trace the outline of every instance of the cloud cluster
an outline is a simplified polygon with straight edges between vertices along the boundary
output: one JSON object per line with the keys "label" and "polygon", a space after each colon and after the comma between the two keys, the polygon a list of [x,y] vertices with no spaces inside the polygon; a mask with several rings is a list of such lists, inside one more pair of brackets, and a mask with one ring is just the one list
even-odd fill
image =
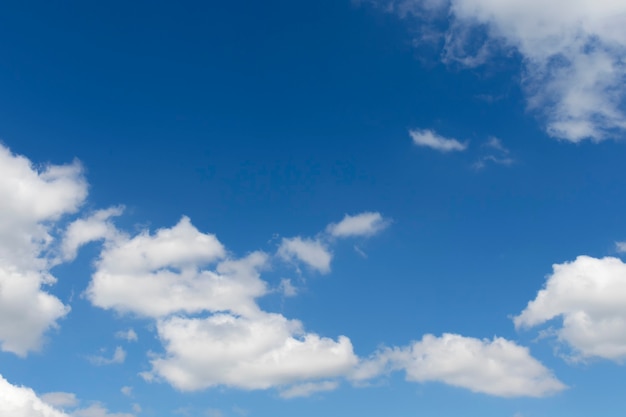
{"label": "cloud cluster", "polygon": [[[197,390],[218,386],[252,389],[278,388],[282,397],[289,398],[336,389],[340,378],[350,377],[355,381],[368,379],[390,370],[404,369],[410,381],[437,381],[499,396],[540,396],[561,390],[563,386],[523,348],[503,339],[484,341],[454,335],[428,336],[408,347],[383,350],[369,360],[359,360],[349,339],[343,335],[333,339],[306,330],[301,322],[261,309],[256,300],[270,292],[260,273],[274,258],[263,252],[253,252],[242,258],[233,258],[214,235],[201,232],[185,217],[172,227],[130,235],[116,228],[111,218],[122,214],[121,206],[98,211],[69,223],[60,237],[53,234],[62,228],[61,217],[76,212],[86,197],[86,184],[79,164],[35,168],[26,158],[14,155],[0,146],[0,189],[6,197],[0,201],[0,316],[0,338],[2,349],[23,355],[39,346],[44,332],[69,311],[57,298],[43,291],[41,286],[55,282],[48,270],[57,263],[74,259],[80,247],[92,241],[103,240],[102,249],[85,295],[96,307],[153,319],[164,351],[150,356],[151,369],[142,375],[148,380],[164,380],[180,390]],[[277,257],[304,263],[321,272],[329,272],[332,255],[329,248],[337,239],[372,237],[388,226],[389,221],[376,211],[344,216],[340,222],[330,224],[314,238],[295,237],[283,239],[276,253]],[[71,408],[73,417],[130,417],[127,413],[110,414],[99,402],[80,409],[75,395],[67,393],[49,393],[42,399],[29,389],[12,385],[2,379],[0,383],[0,397],[1,414],[23,417],[67,417],[65,413],[52,407]],[[102,365],[125,362],[126,351],[118,346],[111,357],[91,357],[94,363]],[[138,339],[133,329],[115,335],[130,342]],[[282,280],[283,291],[292,295],[296,292],[290,282]]]}
{"label": "cloud cluster", "polygon": [[559,318],[562,324],[554,330],[558,339],[573,348],[573,359],[597,357],[618,361],[626,360],[626,265],[620,259],[609,257],[599,259],[587,256],[579,256],[575,261],[553,265],[553,274],[548,277],[545,286],[518,316],[513,319],[517,328],[528,328],[537,326]]}
{"label": "cloud cluster", "polygon": [[345,215],[341,222],[329,224],[324,231],[313,238],[305,238],[298,236],[290,238],[283,238],[276,254],[285,261],[298,261],[323,274],[329,273],[331,269],[332,253],[329,247],[333,240],[360,237],[371,237],[382,231],[390,224],[390,220],[384,218],[379,212],[365,212],[354,215]]}
{"label": "cloud cluster", "polygon": [[421,382],[439,382],[481,393],[503,397],[517,397],[521,396],[542,397],[556,393],[566,388],[551,372],[529,354],[528,349],[502,338],[495,338],[491,340],[483,340],[452,334],[445,334],[440,337],[425,335],[420,341],[414,342],[407,347],[389,348],[382,350],[367,360],[361,362],[352,375],[353,380],[360,381],[367,380],[392,371],[403,370],[408,381]]}
{"label": "cloud cluster", "polygon": [[[270,257],[259,250],[239,259],[233,259],[214,235],[203,233],[194,227],[185,216],[172,228],[162,228],[153,233],[147,231],[131,236],[116,230],[101,234],[105,241],[86,295],[95,306],[155,319],[157,332],[165,353],[152,355],[152,369],[142,375],[148,380],[164,380],[180,390],[197,390],[219,385],[247,389],[288,388],[290,385],[338,376],[346,373],[358,361],[348,338],[341,336],[336,340],[305,331],[301,322],[263,311],[255,300],[268,293],[267,284],[260,276],[260,271],[267,267]],[[313,263],[307,256],[307,241],[297,238],[291,241],[304,242],[305,250],[296,245],[289,247],[297,256]],[[112,363],[114,359],[102,358],[105,363]]]}
{"label": "cloud cluster", "polygon": [[[622,24],[626,16],[626,2],[610,0],[557,0],[549,2],[538,0],[456,0],[442,1],[422,0],[374,0],[370,1],[402,17],[412,16],[417,18],[419,27],[429,19],[440,18],[442,24],[448,24],[447,32],[435,38],[443,40],[442,60],[472,67],[485,64],[497,53],[514,51],[521,57],[523,66],[522,84],[528,98],[528,107],[545,117],[547,133],[555,137],[574,142],[589,139],[599,141],[626,130],[626,116],[623,109],[626,95],[626,27]],[[435,137],[422,136],[423,140],[436,146],[442,142]],[[432,33],[423,33],[423,38],[418,40],[430,42],[434,38]],[[454,148],[459,144],[449,143]]]}
{"label": "cloud cluster", "polygon": [[[157,334],[165,352],[151,355],[151,369],[141,375],[148,381],[164,380],[179,390],[188,391],[224,386],[248,390],[278,388],[282,397],[289,398],[336,389],[340,378],[363,381],[393,370],[404,370],[409,380],[420,382],[437,381],[497,396],[544,396],[561,390],[565,387],[530,355],[527,349],[501,338],[485,341],[455,335],[429,336],[407,347],[384,350],[368,360],[361,360],[355,355],[350,340],[344,336],[333,339],[306,331],[302,323],[279,314],[263,311],[257,303],[258,298],[268,293],[267,284],[261,278],[261,272],[273,258],[262,252],[253,252],[244,258],[233,259],[215,236],[198,231],[185,216],[173,227],[131,236],[116,230],[103,233],[105,243],[86,294],[95,306],[155,319]],[[331,223],[315,238],[296,237],[282,240],[276,254],[280,258],[300,261],[321,272],[330,270],[331,254],[327,248],[336,238],[369,237],[383,230],[390,223],[378,213],[367,212],[351,216],[347,214],[339,223]]]}
{"label": "cloud cluster", "polygon": [[53,233],[58,223],[64,216],[76,212],[87,196],[87,187],[80,164],[35,166],[25,157],[12,154],[7,148],[0,144],[0,230],[0,316],[0,349],[24,356],[30,351],[40,349],[45,331],[56,326],[58,321],[70,311],[58,298],[45,291],[44,287],[56,283],[56,278],[50,274],[50,268],[57,263],[53,255],[57,241]]}

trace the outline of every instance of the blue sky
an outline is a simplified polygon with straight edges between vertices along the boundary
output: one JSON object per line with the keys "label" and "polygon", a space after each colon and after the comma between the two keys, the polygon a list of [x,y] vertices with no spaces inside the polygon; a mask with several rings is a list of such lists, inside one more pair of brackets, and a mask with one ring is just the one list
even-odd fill
{"label": "blue sky", "polygon": [[315,416],[356,414],[363,417],[416,415],[510,417],[622,415],[626,324],[626,254],[624,157],[626,53],[626,5],[611,1],[465,0],[383,0],[298,2],[274,0],[265,2],[10,2],[0,5],[0,207],[0,415],[23,417]]}

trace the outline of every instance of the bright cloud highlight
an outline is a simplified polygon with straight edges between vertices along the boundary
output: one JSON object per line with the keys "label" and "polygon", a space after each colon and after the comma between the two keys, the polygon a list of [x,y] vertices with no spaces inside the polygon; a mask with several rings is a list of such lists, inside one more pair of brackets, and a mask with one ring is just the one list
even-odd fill
{"label": "bright cloud highlight", "polygon": [[599,259],[587,256],[579,256],[575,261],[554,265],[552,274],[548,278],[544,287],[519,315],[513,319],[517,328],[528,328],[537,326],[558,318],[562,320],[562,325],[556,329],[557,338],[574,349],[573,359],[594,357],[598,357],[616,361],[623,361],[626,357],[626,265],[620,259],[609,257]]}

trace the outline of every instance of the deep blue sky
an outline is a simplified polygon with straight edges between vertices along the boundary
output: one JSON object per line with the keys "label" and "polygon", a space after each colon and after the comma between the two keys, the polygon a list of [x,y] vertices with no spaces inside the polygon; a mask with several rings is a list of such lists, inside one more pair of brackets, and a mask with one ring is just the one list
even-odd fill
{"label": "deep blue sky", "polygon": [[[572,261],[582,254],[599,258],[619,255],[614,243],[625,238],[622,215],[626,211],[623,133],[603,141],[551,137],[546,131],[546,111],[528,108],[523,51],[495,51],[490,61],[473,68],[442,61],[441,45],[422,45],[416,40],[426,23],[419,15],[404,18],[375,5],[336,1],[301,2],[272,0],[261,2],[7,2],[0,6],[0,138],[6,147],[40,165],[81,161],[90,192],[79,213],[64,217],[54,228],[57,237],[71,220],[111,206],[126,206],[114,223],[127,233],[173,227],[184,214],[202,233],[214,233],[236,259],[258,249],[274,254],[284,237],[314,237],[347,215],[378,211],[389,223],[377,236],[333,243],[333,265],[329,275],[277,261],[262,274],[272,289],[285,277],[300,287],[296,298],[273,293],[257,300],[263,309],[301,320],[307,330],[335,339],[340,335],[349,336],[357,356],[366,358],[382,346],[405,346],[427,334],[453,333],[480,339],[500,336],[524,346],[569,389],[546,398],[499,398],[435,382],[405,383],[402,373],[394,373],[363,388],[344,381],[338,390],[285,401],[272,390],[251,391],[222,386],[191,393],[180,392],[165,382],[147,382],[137,374],[150,369],[148,351],[163,352],[153,320],[97,308],[84,295],[102,245],[90,242],[74,261],[52,269],[59,282],[46,290],[73,308],[40,351],[22,359],[9,352],[0,353],[0,374],[10,382],[30,386],[37,392],[74,392],[82,401],[78,409],[100,400],[111,412],[131,412],[130,403],[140,403],[142,416],[169,416],[182,406],[193,416],[237,416],[239,406],[253,416],[329,415],[392,416],[416,415],[547,416],[621,415],[623,367],[606,358],[591,357],[583,364],[564,361],[558,354],[572,347],[551,338],[537,340],[537,330],[516,330],[512,321],[538,293],[555,264]],[[123,343],[112,336],[126,327],[136,329],[140,342],[126,346],[126,362],[98,368],[86,359]],[[468,144],[466,151],[445,153],[414,144],[408,132],[424,128]],[[487,155],[504,156],[486,143],[496,136],[512,161],[504,165],[487,160],[482,170],[474,165]],[[452,12],[434,27],[443,34],[455,18]],[[120,394],[121,386],[133,386],[133,399]]]}

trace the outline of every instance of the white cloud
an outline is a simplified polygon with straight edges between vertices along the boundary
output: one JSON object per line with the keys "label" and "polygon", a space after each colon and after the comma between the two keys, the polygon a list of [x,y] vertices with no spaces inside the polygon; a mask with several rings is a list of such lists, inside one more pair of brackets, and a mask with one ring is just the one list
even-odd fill
{"label": "white cloud", "polygon": [[241,314],[250,314],[258,310],[254,299],[267,293],[266,283],[259,279],[258,269],[266,265],[267,255],[255,251],[240,261],[222,260],[216,265],[215,271],[201,268],[224,257],[226,252],[215,236],[199,232],[190,222],[188,218],[183,218],[176,226],[159,230],[154,236],[145,232],[132,238],[124,237],[106,243],[86,293],[93,304],[100,307],[152,317],[166,316],[175,313],[197,313],[205,311],[223,311],[228,310]]}
{"label": "white cloud", "polygon": [[426,147],[442,152],[463,151],[467,149],[468,145],[467,143],[462,143],[455,139],[446,138],[437,134],[437,133],[431,130],[425,129],[423,130],[417,129],[415,130],[410,130],[409,133],[414,143],[419,146]]}
{"label": "white cloud", "polygon": [[626,76],[626,27],[622,24],[626,16],[626,2],[611,0],[555,0],[548,2],[540,0],[453,0],[439,4],[448,8],[449,15],[424,7],[424,0],[397,0],[383,3],[397,6],[384,8],[405,17],[410,13],[422,21],[436,15],[451,22],[444,37],[443,57],[446,62],[455,61],[467,66],[477,66],[486,63],[499,51],[508,53],[512,50],[519,52],[523,62],[522,83],[528,97],[529,108],[537,111],[545,117],[547,132],[554,137],[576,142],[586,139],[602,140],[618,131],[626,131],[626,116],[623,110],[626,88],[623,83]]}
{"label": "white cloud", "polygon": [[311,382],[295,385],[286,389],[281,391],[280,394],[281,397],[286,399],[300,397],[306,397],[318,392],[332,391],[338,388],[340,382],[334,381],[323,381],[321,382]]}
{"label": "white cloud", "polygon": [[[246,389],[262,389],[278,387],[341,375],[357,362],[350,341],[344,337],[334,340],[305,332],[300,322],[287,319],[281,315],[263,312],[255,300],[268,292],[266,282],[261,280],[259,270],[266,266],[267,254],[254,252],[241,259],[224,259],[227,253],[214,236],[200,233],[186,217],[177,226],[152,233],[144,232],[132,238],[117,231],[107,239],[86,294],[94,305],[124,313],[129,312],[157,319],[157,331],[165,350],[164,355],[152,355],[152,370],[142,375],[148,380],[164,380],[180,390],[197,390],[220,385]],[[287,295],[296,291],[288,280],[280,284]],[[95,358],[96,362],[104,364],[116,362],[119,354],[112,358]],[[207,316],[190,318],[184,315],[199,313]]]}
{"label": "white cloud", "polygon": [[319,240],[310,239],[298,237],[292,238],[283,238],[277,254],[285,260],[292,260],[296,259],[306,264],[312,268],[322,273],[326,273],[330,272],[330,263],[332,258],[332,254],[323,242]]}
{"label": "white cloud", "polygon": [[0,349],[23,356],[41,347],[45,332],[57,326],[57,321],[69,312],[69,307],[64,305],[59,299],[43,290],[43,286],[55,284],[56,280],[49,272],[54,263],[50,256],[55,242],[53,232],[58,221],[65,215],[76,212],[86,197],[87,187],[82,174],[82,167],[76,162],[69,165],[47,165],[36,169],[26,157],[14,155],[0,144],[0,242],[0,337]]}
{"label": "white cloud", "polygon": [[502,338],[486,339],[482,340],[453,334],[445,334],[440,337],[425,335],[421,340],[403,348],[385,349],[359,365],[351,377],[356,381],[363,381],[394,370],[404,370],[408,381],[423,382],[439,382],[481,393],[503,397],[541,397],[559,392],[567,387],[559,381],[539,362],[530,355],[528,349]]}
{"label": "white cloud", "polygon": [[615,247],[617,252],[620,253],[626,253],[626,242],[615,242]]}
{"label": "white cloud", "polygon": [[300,322],[287,319],[280,314],[261,313],[253,318],[239,317],[229,314],[218,314],[205,318],[189,318],[175,317],[159,321],[157,326],[158,334],[165,347],[165,355],[152,359],[152,372],[143,375],[146,379],[163,378],[178,389],[188,391],[221,385],[246,389],[262,389],[293,384],[314,379],[334,377],[347,373],[357,361],[348,338],[341,336],[337,341],[304,331]]}
{"label": "white cloud", "polygon": [[556,334],[559,340],[566,343],[573,348],[573,359],[597,357],[618,361],[626,360],[626,266],[620,259],[609,257],[599,259],[580,255],[575,261],[553,265],[553,274],[549,276],[543,289],[539,291],[535,299],[529,302],[526,308],[514,320],[516,327],[527,328],[537,326],[557,318],[562,318],[562,326],[556,329]]}
{"label": "white cloud", "polygon": [[130,397],[132,396],[133,388],[134,387],[128,386],[123,386],[120,390],[123,395]]}
{"label": "white cloud", "polygon": [[129,342],[134,342],[138,341],[138,337],[135,331],[131,328],[126,331],[120,331],[116,332],[115,336],[116,338],[125,340]]}
{"label": "white cloud", "polygon": [[110,413],[101,403],[94,403],[88,407],[74,410],[68,414],[54,407],[65,407],[72,408],[78,405],[79,402],[74,394],[62,392],[54,392],[45,394],[40,397],[31,389],[23,386],[16,386],[11,384],[0,375],[0,416],[15,417],[135,417],[135,414],[125,413]]}
{"label": "white cloud", "polygon": [[56,409],[39,398],[32,389],[21,386],[16,386],[11,384],[0,375],[0,416],[15,417],[70,417],[62,411]]}
{"label": "white cloud", "polygon": [[62,408],[70,408],[75,406],[79,403],[74,393],[60,392],[52,392],[41,395],[41,399],[46,403],[54,407]]}
{"label": "white cloud", "polygon": [[100,366],[105,365],[116,364],[120,364],[124,362],[126,358],[126,351],[122,347],[118,346],[115,350],[113,356],[109,358],[102,356],[93,356],[88,359],[94,364]]}
{"label": "white cloud", "polygon": [[61,252],[64,260],[72,260],[76,257],[77,251],[82,245],[96,240],[107,239],[111,240],[115,238],[118,232],[114,225],[110,222],[110,218],[121,215],[123,211],[123,207],[113,207],[111,208],[97,211],[87,218],[75,220],[66,229],[61,246]]}
{"label": "white cloud", "polygon": [[327,231],[331,236],[345,238],[343,237],[366,236],[372,236],[379,232],[388,226],[389,222],[383,218],[381,214],[376,212],[365,212],[353,216],[347,215],[338,223],[328,224]]}

